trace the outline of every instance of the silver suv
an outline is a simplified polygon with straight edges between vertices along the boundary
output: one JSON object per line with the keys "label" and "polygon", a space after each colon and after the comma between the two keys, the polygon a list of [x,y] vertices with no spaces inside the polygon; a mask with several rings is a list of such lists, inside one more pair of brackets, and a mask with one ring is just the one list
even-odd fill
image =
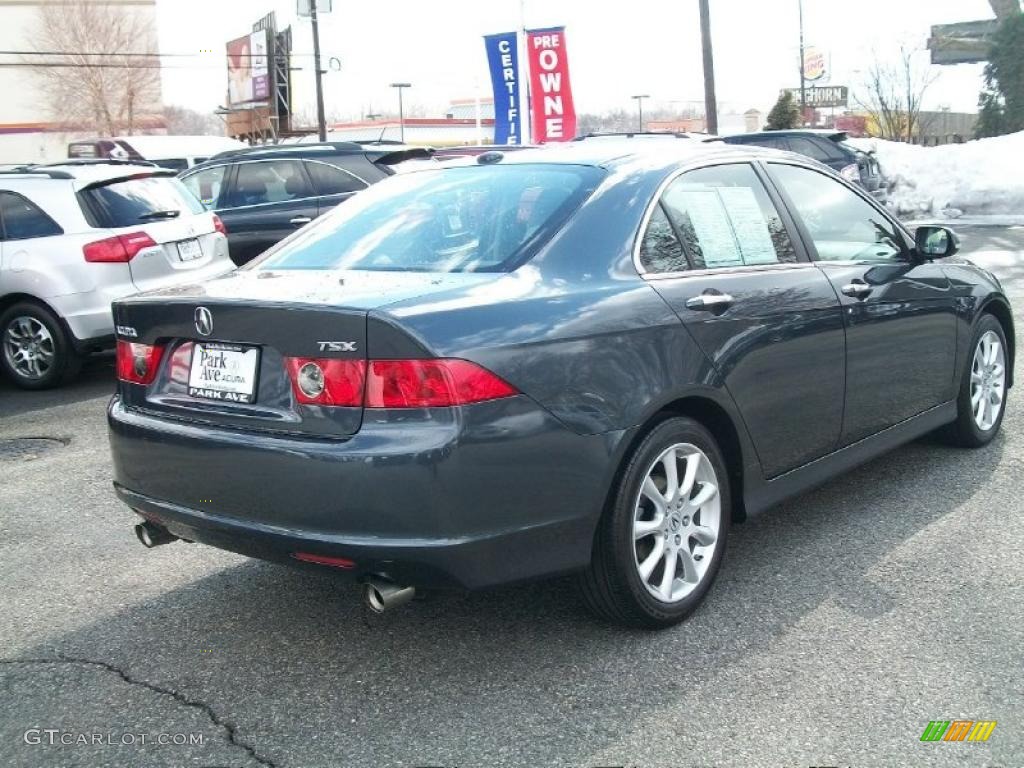
{"label": "silver suv", "polygon": [[0,367],[16,385],[29,389],[43,389],[67,381],[77,373],[84,355],[115,346],[111,301],[142,291],[202,281],[232,270],[224,224],[210,212],[169,172],[151,165],[109,161],[74,161],[48,166],[31,166],[0,172]]}

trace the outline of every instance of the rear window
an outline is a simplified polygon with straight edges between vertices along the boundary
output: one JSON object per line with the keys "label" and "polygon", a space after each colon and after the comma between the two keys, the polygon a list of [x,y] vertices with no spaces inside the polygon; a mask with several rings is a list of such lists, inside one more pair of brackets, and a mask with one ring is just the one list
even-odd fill
{"label": "rear window", "polygon": [[606,173],[601,169],[582,165],[514,165],[470,166],[398,175],[367,189],[253,263],[260,269],[351,269],[381,271],[445,272],[509,271],[523,262],[560,228],[576,208],[592,193]]}
{"label": "rear window", "polygon": [[86,216],[94,226],[117,228],[135,226],[141,223],[163,219],[181,217],[203,212],[203,206],[177,179],[170,177],[142,177],[123,180],[83,190],[80,194]]}

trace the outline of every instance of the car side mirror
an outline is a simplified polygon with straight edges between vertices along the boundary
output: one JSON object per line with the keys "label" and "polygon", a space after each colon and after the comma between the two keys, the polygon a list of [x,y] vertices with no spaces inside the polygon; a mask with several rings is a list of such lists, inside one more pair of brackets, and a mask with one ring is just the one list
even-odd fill
{"label": "car side mirror", "polygon": [[960,240],[958,236],[952,229],[942,226],[925,225],[917,228],[915,232],[915,244],[917,253],[921,258],[928,259],[945,258],[956,254],[960,248]]}

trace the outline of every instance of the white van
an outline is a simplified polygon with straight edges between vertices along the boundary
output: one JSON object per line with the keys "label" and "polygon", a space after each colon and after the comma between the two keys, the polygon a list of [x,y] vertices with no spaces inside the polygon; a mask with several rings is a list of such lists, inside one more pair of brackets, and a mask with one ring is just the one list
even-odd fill
{"label": "white van", "polygon": [[68,158],[73,159],[93,159],[106,158],[128,160],[145,160],[166,168],[181,171],[200,163],[221,152],[246,148],[248,144],[231,138],[216,136],[133,135],[125,136],[74,141],[68,145]]}

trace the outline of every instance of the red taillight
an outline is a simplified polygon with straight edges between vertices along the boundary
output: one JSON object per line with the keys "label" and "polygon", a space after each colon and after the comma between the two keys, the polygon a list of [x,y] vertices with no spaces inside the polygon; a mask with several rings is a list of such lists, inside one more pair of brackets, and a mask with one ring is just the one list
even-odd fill
{"label": "red taillight", "polygon": [[116,348],[116,364],[117,376],[120,380],[132,383],[148,385],[154,380],[164,348],[158,345],[149,345],[118,340]]}
{"label": "red taillight", "polygon": [[228,234],[226,227],[223,222],[221,218],[217,215],[213,213],[213,224],[216,232],[220,233],[226,236]]}
{"label": "red taillight", "polygon": [[84,257],[87,262],[100,263],[127,263],[141,250],[158,245],[146,233],[142,231],[116,236],[86,244],[83,248]]}
{"label": "red taillight", "polygon": [[366,366],[365,360],[348,360],[301,358],[284,358],[291,379],[293,391],[298,401],[303,404],[337,406],[358,406],[362,405]]}
{"label": "red taillight", "polygon": [[365,406],[369,408],[413,408],[462,405],[511,396],[518,393],[516,389],[491,372],[471,362],[451,359],[431,360],[376,360],[370,362],[367,378]]}

